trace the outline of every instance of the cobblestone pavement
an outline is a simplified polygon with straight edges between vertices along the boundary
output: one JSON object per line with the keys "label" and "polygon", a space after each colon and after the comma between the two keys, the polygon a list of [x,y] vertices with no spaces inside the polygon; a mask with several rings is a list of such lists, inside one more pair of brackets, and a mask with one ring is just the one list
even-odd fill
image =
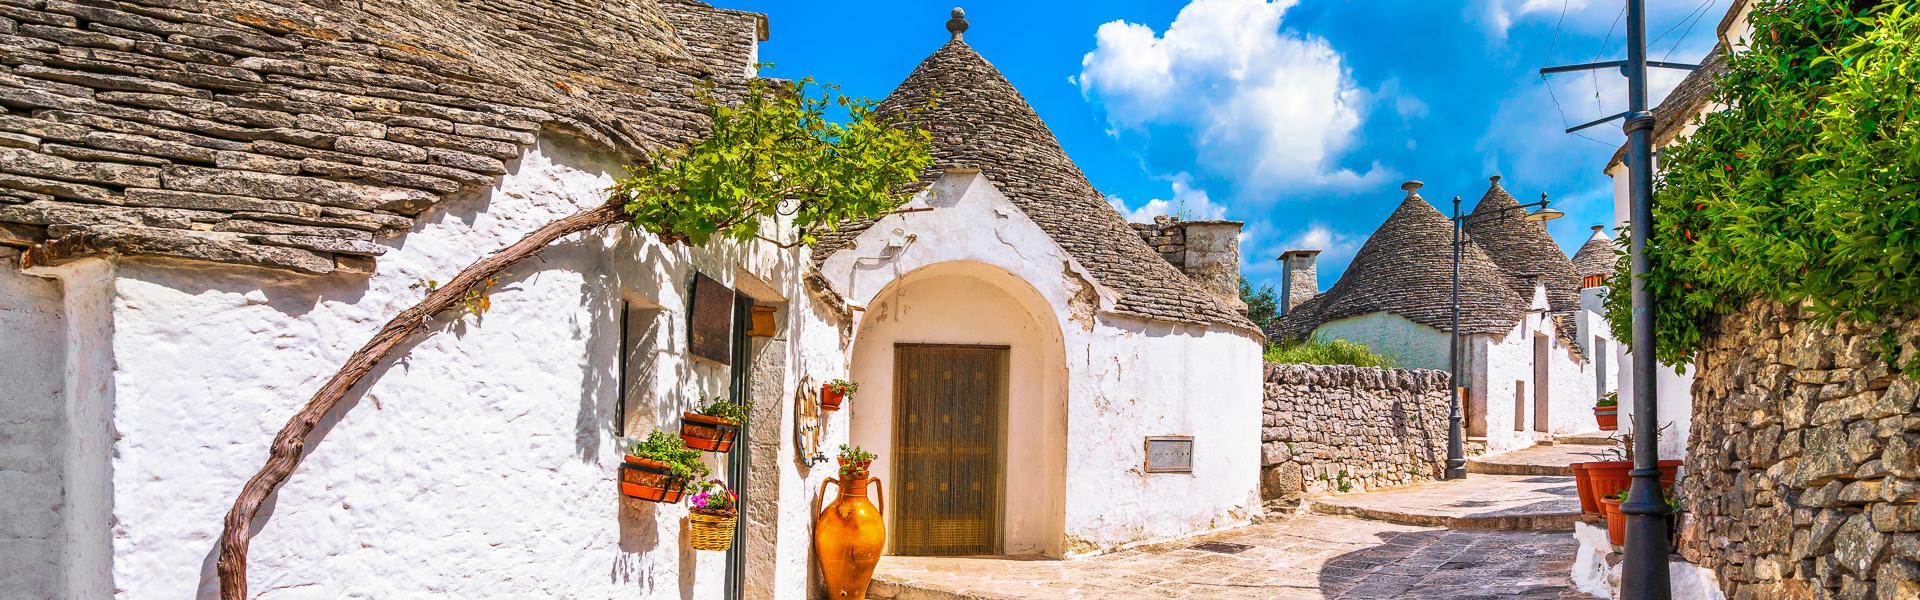
{"label": "cobblestone pavement", "polygon": [[1580,513],[1575,483],[1571,477],[1473,474],[1463,481],[1432,483],[1374,492],[1311,499],[1307,501],[1313,513],[1354,516],[1410,525],[1444,526],[1452,528],[1557,531],[1571,531]]}
{"label": "cobblestone pavement", "polygon": [[[1505,531],[1460,531],[1304,513],[1291,518],[1182,541],[1074,560],[977,558],[884,557],[868,595],[877,600],[1128,599],[1464,599],[1531,598],[1572,600],[1589,598],[1573,590],[1567,576],[1576,547],[1573,537],[1564,533]],[[1191,548],[1201,542],[1224,542],[1248,546],[1238,553],[1226,554]]]}

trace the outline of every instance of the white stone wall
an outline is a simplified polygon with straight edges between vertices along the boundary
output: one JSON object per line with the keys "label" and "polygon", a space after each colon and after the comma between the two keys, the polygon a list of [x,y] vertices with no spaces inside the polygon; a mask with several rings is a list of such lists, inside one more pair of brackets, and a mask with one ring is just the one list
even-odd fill
{"label": "white stone wall", "polygon": [[[64,442],[67,431],[64,390],[66,322],[59,283],[0,267],[0,566],[0,588],[20,598],[54,598],[63,596],[59,567],[64,538],[61,515],[64,498]],[[0,263],[17,264],[18,251],[0,248]]]}
{"label": "white stone wall", "polygon": [[[785,298],[780,343],[757,341],[757,352],[786,352],[779,397],[759,398],[768,426],[790,431],[792,387],[803,373],[819,380],[844,373],[844,342],[797,280],[800,252],[721,244],[693,252],[618,228],[563,240],[500,278],[484,315],[436,319],[430,335],[411,342],[316,430],[303,464],[264,508],[251,548],[251,592],[262,598],[370,596],[689,598],[720,593],[722,554],[692,551],[686,541],[685,505],[661,506],[620,498],[614,484],[621,452],[616,437],[620,299],[658,308],[651,356],[632,377],[629,424],[669,426],[699,394],[725,393],[726,368],[687,357],[685,299],[695,269],[738,287],[768,290]],[[570,144],[544,142],[528,152],[492,191],[433,209],[410,234],[391,241],[374,277],[299,277],[246,268],[129,259],[109,268],[95,261],[48,271],[66,285],[69,359],[65,381],[75,442],[65,450],[71,513],[64,570],[74,597],[178,598],[214,595],[214,538],[239,486],[263,463],[272,436],[325,378],[384,321],[426,293],[417,285],[430,278],[445,281],[464,266],[556,217],[601,202],[618,164]],[[826,470],[801,471],[791,458],[792,436],[781,435],[779,456],[756,456],[753,467],[777,470],[780,532],[770,590],[795,598],[807,589],[811,490]]]}
{"label": "white stone wall", "polygon": [[[1476,335],[1468,339],[1473,388],[1470,393],[1476,406],[1469,416],[1483,421],[1488,452],[1495,453],[1527,447],[1550,435],[1564,435],[1598,430],[1592,410],[1595,387],[1591,361],[1580,363],[1554,330],[1555,324],[1536,310],[1504,336]],[[1535,368],[1535,336],[1548,339],[1548,428],[1543,432],[1536,426],[1534,394],[1538,383]],[[1515,403],[1516,390],[1524,390],[1524,402]]]}
{"label": "white stone wall", "polygon": [[1395,358],[1398,368],[1417,369],[1450,370],[1449,332],[1414,322],[1394,313],[1377,312],[1331,321],[1314,329],[1313,337],[1317,339],[1345,339],[1366,345],[1376,353]]}
{"label": "white stone wall", "polygon": [[[989,266],[1026,283],[1060,334],[1064,357],[1065,437],[1062,537],[1045,545],[1072,556],[1245,523],[1258,507],[1259,427],[1261,410],[1260,341],[1256,334],[1213,327],[1183,326],[1118,317],[1102,311],[1114,302],[1112,291],[1101,288],[1030,220],[976,172],[956,170],[937,182],[912,205],[933,210],[898,214],[881,220],[822,266],[825,277],[853,303],[870,309],[861,319],[873,319],[876,300],[902,276],[930,266],[959,262]],[[1195,435],[1193,474],[1144,474],[1144,437],[1152,435]],[[938,342],[947,335],[925,322],[888,334],[888,338]],[[863,382],[863,404],[876,401]],[[1046,502],[1044,494],[1016,501]],[[875,439],[875,435],[856,435],[856,441]]]}

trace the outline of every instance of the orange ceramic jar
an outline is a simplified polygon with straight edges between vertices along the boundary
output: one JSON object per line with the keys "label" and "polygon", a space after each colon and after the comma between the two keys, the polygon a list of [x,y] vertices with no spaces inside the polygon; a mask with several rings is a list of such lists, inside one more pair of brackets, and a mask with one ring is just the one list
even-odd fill
{"label": "orange ceramic jar", "polygon": [[[883,513],[884,499],[879,495],[880,507],[869,501],[866,491],[869,481],[876,487],[876,494],[882,494],[879,479],[850,478],[843,482],[832,478],[825,480],[816,496],[815,508],[818,516],[815,531],[815,547],[821,566],[828,599],[833,600],[865,600],[869,583],[886,541]],[[836,501],[821,510],[827,483],[836,483],[840,489]]]}

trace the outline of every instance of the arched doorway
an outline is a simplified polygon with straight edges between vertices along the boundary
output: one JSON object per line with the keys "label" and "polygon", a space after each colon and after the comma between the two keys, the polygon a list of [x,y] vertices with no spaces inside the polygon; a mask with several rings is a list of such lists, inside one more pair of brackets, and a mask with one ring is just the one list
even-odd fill
{"label": "arched doorway", "polygon": [[1033,286],[997,267],[969,260],[929,265],[896,278],[865,305],[854,346],[851,374],[863,386],[850,407],[850,440],[879,454],[872,471],[886,482],[890,553],[933,555],[1062,555],[1065,506],[1066,369],[1061,330],[1053,309]]}

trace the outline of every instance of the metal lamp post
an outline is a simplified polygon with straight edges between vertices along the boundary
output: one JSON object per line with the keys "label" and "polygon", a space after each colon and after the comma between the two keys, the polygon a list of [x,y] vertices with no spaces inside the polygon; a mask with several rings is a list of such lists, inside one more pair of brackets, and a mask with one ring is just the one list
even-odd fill
{"label": "metal lamp post", "polygon": [[1542,193],[1540,201],[1503,208],[1497,212],[1478,215],[1461,215],[1460,196],[1453,197],[1453,210],[1451,219],[1453,223],[1450,346],[1449,364],[1450,370],[1450,391],[1448,453],[1445,479],[1452,480],[1464,479],[1466,475],[1462,413],[1460,353],[1461,339],[1459,331],[1460,309],[1460,271],[1462,254],[1465,244],[1462,238],[1462,232],[1466,224],[1493,221],[1508,218],[1514,212],[1536,207],[1540,210],[1524,215],[1525,220],[1538,222],[1556,219],[1565,215],[1560,211],[1550,208],[1547,194]]}
{"label": "metal lamp post", "polygon": [[[1622,566],[1621,591],[1623,598],[1635,600],[1663,600],[1671,597],[1666,521],[1672,512],[1662,497],[1658,465],[1658,415],[1653,324],[1655,308],[1653,292],[1644,286],[1651,259],[1647,254],[1646,235],[1631,235],[1630,246],[1632,336],[1631,343],[1633,410],[1632,430],[1642,433],[1633,438],[1633,464],[1629,494],[1619,509],[1627,516],[1625,555]],[[1623,130],[1627,137],[1625,164],[1629,171],[1630,224],[1642,231],[1652,227],[1652,135],[1656,120],[1647,101],[1647,68],[1698,69],[1698,65],[1647,60],[1644,0],[1625,0],[1627,59],[1547,68],[1540,70],[1542,75],[1617,67],[1628,81],[1628,111],[1569,128],[1568,134],[1616,119],[1624,119]]]}

